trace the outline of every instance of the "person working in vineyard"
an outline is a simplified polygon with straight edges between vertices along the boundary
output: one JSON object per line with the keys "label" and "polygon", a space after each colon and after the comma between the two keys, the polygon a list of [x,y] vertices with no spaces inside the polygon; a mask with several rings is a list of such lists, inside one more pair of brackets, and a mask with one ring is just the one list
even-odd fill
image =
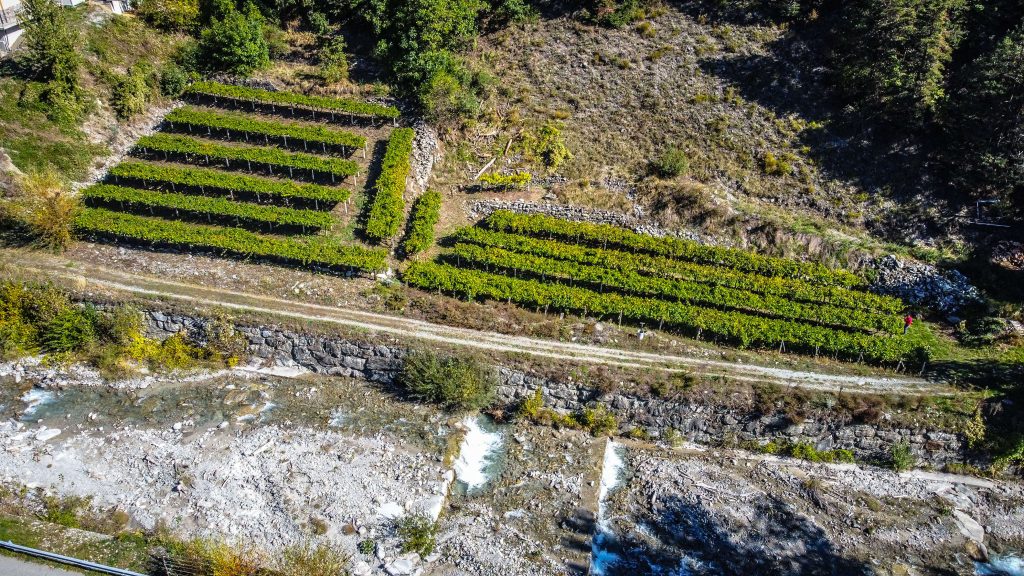
{"label": "person working in vineyard", "polygon": [[909,313],[904,319],[904,325],[903,334],[906,335],[911,325],[913,324],[914,320],[913,316]]}

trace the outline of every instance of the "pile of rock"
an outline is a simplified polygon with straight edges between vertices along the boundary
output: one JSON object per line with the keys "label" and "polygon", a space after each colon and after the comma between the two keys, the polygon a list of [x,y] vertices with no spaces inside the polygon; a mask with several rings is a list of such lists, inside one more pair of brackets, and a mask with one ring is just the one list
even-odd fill
{"label": "pile of rock", "polygon": [[1024,243],[1011,241],[1002,241],[995,245],[990,258],[990,262],[995,265],[1000,266],[1009,270],[1018,271],[1024,270]]}
{"label": "pile of rock", "polygon": [[944,314],[954,315],[967,306],[981,302],[981,295],[977,288],[972,285],[964,275],[955,270],[941,271],[933,265],[902,260],[893,255],[874,260],[873,266],[878,274],[871,287],[872,291],[898,297],[913,305],[922,305]]}
{"label": "pile of rock", "polygon": [[428,182],[434,165],[439,155],[439,140],[436,131],[427,123],[420,121],[414,126],[415,136],[411,158],[411,171],[408,186],[413,195],[418,196],[426,191]]}

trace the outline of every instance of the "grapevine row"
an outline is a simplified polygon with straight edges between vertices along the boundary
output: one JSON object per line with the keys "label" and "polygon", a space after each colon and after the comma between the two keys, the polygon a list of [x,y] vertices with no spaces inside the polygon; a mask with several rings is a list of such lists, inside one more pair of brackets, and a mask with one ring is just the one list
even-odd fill
{"label": "grapevine row", "polygon": [[619,270],[634,271],[647,275],[724,286],[769,295],[781,296],[792,300],[825,304],[837,307],[899,315],[905,305],[896,298],[834,286],[821,286],[790,278],[766,276],[719,267],[680,261],[664,257],[568,244],[563,242],[492,231],[476,227],[469,227],[458,230],[454,236],[457,241],[505,249],[514,252]]}
{"label": "grapevine row", "polygon": [[678,280],[646,276],[627,271],[604,268],[516,253],[493,247],[486,248],[471,244],[456,244],[449,255],[461,264],[470,263],[476,266],[486,266],[570,284],[577,283],[599,287],[601,292],[608,288],[630,294],[653,297],[695,305],[729,309],[846,329],[869,331],[882,330],[895,333],[903,323],[897,316],[884,316],[861,311],[795,302],[778,296],[764,295],[737,289]]}
{"label": "grapevine row", "polygon": [[811,351],[820,351],[878,362],[901,360],[915,349],[906,339],[847,332],[798,322],[760,317],[733,311],[723,311],[658,300],[611,293],[602,294],[592,290],[525,279],[518,279],[429,262],[411,264],[402,275],[406,283],[427,290],[435,290],[474,299],[479,298],[512,302],[524,306],[610,316],[618,315],[632,321],[668,325],[717,336],[744,346],[777,346],[784,342],[787,347]]}
{"label": "grapevine row", "polygon": [[345,131],[293,122],[273,121],[254,119],[248,115],[186,106],[171,111],[164,119],[172,124],[181,124],[194,128],[218,129],[241,134],[239,135],[282,138],[287,142],[288,138],[308,142],[354,149],[362,148],[366,143],[365,138]]}
{"label": "grapevine row", "polygon": [[370,250],[354,246],[347,246],[317,238],[300,239],[260,234],[240,229],[187,223],[116,212],[100,208],[85,208],[76,218],[75,227],[78,232],[85,235],[117,237],[139,242],[188,248],[214,249],[242,257],[256,257],[303,265],[318,265],[338,269],[358,269],[378,273],[386,268],[386,253],[382,250]]}
{"label": "grapevine row", "polygon": [[416,200],[412,208],[406,237],[402,245],[404,253],[408,256],[414,255],[427,249],[434,243],[434,227],[438,221],[442,198],[439,192],[433,191],[427,191]]}
{"label": "grapevine row", "polygon": [[199,196],[137,189],[103,184],[99,184],[87,188],[82,194],[83,199],[95,204],[141,207],[180,211],[195,215],[211,217],[225,217],[254,223],[317,229],[330,228],[336,221],[330,213],[232,201],[224,198]]}
{"label": "grapevine row", "polygon": [[415,131],[409,128],[399,128],[392,131],[383,157],[381,172],[376,181],[374,201],[370,208],[365,230],[367,236],[377,241],[381,241],[394,237],[400,229],[405,210],[404,197],[406,182],[410,169],[410,158]]}
{"label": "grapevine row", "polygon": [[288,106],[297,106],[311,109],[333,111],[356,115],[392,119],[398,118],[400,114],[397,108],[349,99],[308,95],[286,92],[279,92],[214,82],[195,82],[188,89],[189,93]]}
{"label": "grapevine row", "polygon": [[204,168],[197,168],[147,162],[125,161],[111,169],[109,174],[118,180],[122,178],[140,181],[146,184],[153,183],[165,183],[170,185],[177,191],[176,187],[197,188],[205,193],[208,189],[222,191],[222,195],[232,195],[236,193],[285,199],[294,199],[324,203],[328,209],[334,204],[346,201],[350,195],[350,191],[342,188],[237,174]]}
{"label": "grapevine row", "polygon": [[579,243],[606,248],[610,246],[711,265],[767,275],[801,279],[820,284],[850,287],[862,285],[864,281],[849,271],[830,269],[820,264],[797,261],[760,255],[736,249],[704,245],[688,240],[669,238],[658,238],[611,225],[568,221],[544,215],[531,214],[527,215],[497,210],[484,220],[485,226],[491,230],[551,238],[555,237]]}
{"label": "grapevine row", "polygon": [[213,160],[222,160],[228,168],[232,161],[246,163],[246,167],[251,171],[253,163],[270,167],[281,167],[289,169],[309,170],[314,173],[343,177],[358,174],[358,165],[350,160],[318,156],[298,152],[292,153],[273,148],[244,145],[231,145],[216,143],[187,136],[158,133],[142,137],[136,145],[139,150],[161,152],[191,157],[194,161],[198,157],[205,157],[208,164]]}

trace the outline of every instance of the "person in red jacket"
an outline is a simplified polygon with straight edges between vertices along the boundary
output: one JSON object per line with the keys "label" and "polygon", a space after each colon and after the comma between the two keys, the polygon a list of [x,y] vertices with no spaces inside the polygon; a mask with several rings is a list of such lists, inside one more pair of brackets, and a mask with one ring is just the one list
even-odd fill
{"label": "person in red jacket", "polygon": [[912,315],[908,314],[904,319],[904,325],[903,334],[906,335],[910,327],[914,323],[914,319]]}

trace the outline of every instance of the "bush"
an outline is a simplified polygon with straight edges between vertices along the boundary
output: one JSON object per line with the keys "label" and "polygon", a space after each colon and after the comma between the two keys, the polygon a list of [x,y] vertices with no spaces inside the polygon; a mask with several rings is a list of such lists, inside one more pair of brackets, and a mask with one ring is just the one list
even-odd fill
{"label": "bush", "polygon": [[560,125],[552,120],[542,126],[535,134],[531,134],[524,138],[524,145],[531,155],[536,156],[548,168],[549,172],[555,172],[567,160],[573,158],[565,144]]}
{"label": "bush", "polygon": [[21,63],[32,72],[38,80],[45,82],[55,82],[72,91],[77,88],[77,74],[80,61],[77,51],[79,47],[77,30],[72,26],[67,13],[59,4],[48,0],[21,0],[23,14],[20,20],[24,29],[24,50],[20,55]]}
{"label": "bush", "polygon": [[17,181],[14,198],[8,202],[7,211],[11,217],[24,224],[33,235],[36,242],[45,247],[56,250],[62,250],[70,246],[73,240],[73,224],[80,210],[79,200],[69,192],[67,183],[53,168],[40,171],[30,171]]}
{"label": "bush", "polygon": [[205,57],[210,69],[229,72],[245,76],[270,64],[269,47],[263,31],[264,20],[254,5],[249,3],[242,12],[229,5],[222,17],[212,19],[209,25],[203,29],[200,38],[201,50]]}
{"label": "bush", "polygon": [[402,541],[401,548],[403,553],[416,552],[422,557],[426,557],[432,553],[436,544],[436,524],[428,517],[421,515],[411,515],[403,518],[398,522],[397,531]]}
{"label": "bush", "polygon": [[367,538],[362,540],[358,543],[357,548],[360,553],[364,555],[369,555],[373,554],[376,549],[376,544],[373,539]]}
{"label": "bush", "polygon": [[187,32],[195,29],[198,23],[199,11],[199,2],[195,0],[139,0],[135,6],[136,14],[147,23],[156,28],[168,31],[180,31]]}
{"label": "bush", "polygon": [[517,172],[509,174],[491,173],[483,174],[479,179],[481,183],[487,186],[502,189],[522,187],[529,185],[532,180],[532,175],[528,172]]}
{"label": "bush", "polygon": [[143,112],[149,96],[150,89],[146,82],[146,72],[141,66],[133,66],[126,75],[121,76],[115,83],[111,97],[111,104],[120,119],[129,119]]}
{"label": "bush", "polygon": [[575,418],[581,427],[587,430],[594,436],[600,436],[613,434],[617,431],[618,425],[616,418],[603,404],[597,404],[595,407],[582,410]]}
{"label": "bush", "polygon": [[91,506],[91,497],[69,496],[65,497],[44,495],[40,498],[44,510],[38,515],[39,519],[48,522],[69,528],[77,528],[81,526],[80,514]]}
{"label": "bush", "polygon": [[415,397],[439,404],[450,410],[478,410],[491,405],[497,384],[497,379],[493,369],[482,365],[472,358],[445,357],[429,351],[414,351],[406,357],[399,382]]}
{"label": "bush", "polygon": [[265,555],[252,548],[232,546],[220,541],[204,540],[197,539],[189,542],[181,543],[168,543],[168,554],[194,566],[202,567],[202,573],[218,576],[253,576],[260,573],[267,563]]}
{"label": "bush", "polygon": [[90,306],[82,307],[70,306],[62,311],[43,326],[41,332],[41,341],[43,349],[51,353],[67,353],[83,351],[97,340],[96,328],[97,318],[96,310]]}
{"label": "bush", "polygon": [[653,167],[656,173],[660,176],[668,178],[672,178],[686,174],[689,169],[689,159],[685,151],[677,147],[668,147],[653,163]]}
{"label": "bush", "polygon": [[280,554],[277,570],[281,576],[335,576],[346,574],[350,557],[322,544],[314,546],[309,543],[293,546],[284,549]]}
{"label": "bush", "polygon": [[908,442],[903,441],[894,445],[891,450],[891,465],[894,471],[899,472],[903,472],[909,470],[915,466],[917,459],[912,453]]}
{"label": "bush", "polygon": [[319,73],[321,77],[326,83],[331,84],[347,80],[349,75],[349,65],[347,56],[345,52],[346,44],[342,36],[337,35],[329,38],[324,42],[320,49],[318,57]]}
{"label": "bush", "polygon": [[9,281],[0,282],[0,358],[11,358],[35,352],[41,347],[40,340],[40,328],[51,321],[71,306],[68,296],[51,285],[27,284]]}
{"label": "bush", "polygon": [[160,91],[162,95],[175,98],[179,97],[187,87],[188,83],[188,76],[182,68],[176,64],[170,63],[165,66],[161,72],[160,77]]}

